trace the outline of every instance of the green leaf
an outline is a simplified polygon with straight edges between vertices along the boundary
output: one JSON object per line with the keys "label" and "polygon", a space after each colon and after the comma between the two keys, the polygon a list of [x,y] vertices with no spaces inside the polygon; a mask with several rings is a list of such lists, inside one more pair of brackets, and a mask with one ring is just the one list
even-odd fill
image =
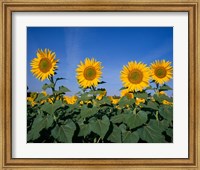
{"label": "green leaf", "polygon": [[135,99],[129,99],[125,96],[123,96],[120,100],[118,104],[119,104],[119,107],[123,108],[124,106],[129,105],[133,105],[135,103]]}
{"label": "green leaf", "polygon": [[105,95],[102,99],[102,100],[99,101],[98,99],[97,102],[100,106],[102,104],[106,104],[110,105],[111,103],[110,99],[106,96]]}
{"label": "green leaf", "polygon": [[150,120],[150,121],[147,125],[142,127],[137,130],[138,133],[141,139],[147,142],[152,143],[162,143],[166,142],[165,139],[165,138],[162,134],[163,129],[162,128],[158,128],[160,127],[158,123],[156,123],[156,120]]}
{"label": "green leaf", "polygon": [[58,100],[60,101],[56,101],[56,102],[52,104],[48,103],[45,103],[43,106],[42,104],[41,110],[46,112],[50,114],[54,114],[57,109],[61,107],[62,107],[62,101]]}
{"label": "green leaf", "polygon": [[94,133],[98,134],[101,138],[102,139],[103,139],[107,132],[109,128],[110,124],[110,122],[107,116],[103,116],[102,120],[98,119],[95,121],[90,123],[90,128]]}
{"label": "green leaf", "polygon": [[127,89],[127,87],[123,87],[118,90],[122,91],[121,90]]}
{"label": "green leaf", "polygon": [[80,101],[88,101],[92,99],[94,97],[92,96],[87,93],[83,93],[80,98]]}
{"label": "green leaf", "polygon": [[119,108],[120,106],[121,108],[127,105],[128,101],[128,98],[124,96],[125,97],[122,97],[118,103],[119,104]]}
{"label": "green leaf", "polygon": [[89,124],[81,124],[79,125],[80,129],[79,136],[84,136],[85,137],[90,134],[91,130]]}
{"label": "green leaf", "polygon": [[148,107],[155,110],[158,110],[158,104],[157,103],[152,101],[148,101],[147,106]]}
{"label": "green leaf", "polygon": [[111,121],[114,123],[119,123],[123,122],[124,118],[124,115],[122,114],[118,114],[120,115],[116,115],[111,117]]}
{"label": "green leaf", "polygon": [[56,78],[56,82],[60,80],[64,80],[66,78]]}
{"label": "green leaf", "polygon": [[122,133],[126,132],[126,125],[125,124],[121,124],[119,127]]}
{"label": "green leaf", "polygon": [[173,98],[171,98],[163,94],[159,94],[158,96],[158,94],[154,94],[153,97],[154,99],[160,103],[162,103],[164,99],[165,100],[166,100],[170,102],[173,102]]}
{"label": "green leaf", "polygon": [[40,137],[40,133],[42,129],[46,128],[47,129],[52,125],[54,120],[52,115],[47,115],[43,117],[42,115],[37,115],[36,118],[35,118],[31,129],[28,133],[27,137],[28,141],[33,140],[34,140]]}
{"label": "green leaf", "polygon": [[124,115],[122,114],[118,114],[120,115],[116,115],[111,117],[111,121],[114,123],[122,123],[124,120]]}
{"label": "green leaf", "polygon": [[168,128],[166,131],[167,135],[171,137],[172,139],[173,137],[173,129],[172,128]]}
{"label": "green leaf", "polygon": [[173,107],[168,105],[164,105],[160,107],[159,112],[162,117],[170,121],[173,120]]}
{"label": "green leaf", "polygon": [[159,91],[162,91],[173,90],[172,88],[165,84],[164,85],[160,87]]}
{"label": "green leaf", "polygon": [[65,143],[71,143],[72,141],[72,137],[73,139],[74,132],[76,128],[76,126],[72,120],[68,120],[65,125],[60,125],[62,126],[56,125],[56,127],[51,131],[51,135],[60,142]]}
{"label": "green leaf", "polygon": [[138,98],[142,98],[146,100],[148,96],[149,95],[145,92],[135,92],[134,95],[134,97]]}
{"label": "green leaf", "polygon": [[104,81],[100,81],[102,82],[98,82],[98,84],[103,84],[107,82]]}
{"label": "green leaf", "polygon": [[153,97],[155,100],[156,101],[160,103],[162,103],[162,101],[160,97],[158,96],[160,95],[154,94]]}
{"label": "green leaf", "polygon": [[46,97],[44,94],[40,93],[35,100],[36,102],[40,102],[39,101],[48,99],[49,96],[47,95]]}
{"label": "green leaf", "polygon": [[42,88],[44,90],[46,90],[47,88],[51,88],[55,85],[52,83],[49,84],[45,83]]}
{"label": "green leaf", "polygon": [[127,132],[122,133],[122,137],[123,143],[137,143],[139,140],[139,136],[137,132],[132,132],[132,133],[129,131],[125,131]]}
{"label": "green leaf", "polygon": [[173,102],[173,98],[171,98],[168,96],[163,94],[161,95],[160,96],[160,97],[162,101],[165,100],[170,101],[168,102]]}
{"label": "green leaf", "polygon": [[108,140],[115,143],[121,143],[121,130],[118,126],[114,125],[113,126],[113,130],[111,134],[109,135]]}
{"label": "green leaf", "polygon": [[158,104],[157,103],[152,101],[148,101],[147,105],[142,103],[140,103],[140,106],[142,106],[142,108],[149,108],[154,110],[158,110]]}
{"label": "green leaf", "polygon": [[131,113],[123,115],[125,116],[124,123],[126,123],[130,129],[132,129],[142,125],[145,123],[146,123],[147,119],[147,113],[143,111],[140,111],[136,114]]}
{"label": "green leaf", "polygon": [[94,115],[97,113],[98,113],[98,108],[94,106],[91,108],[89,108],[85,105],[84,105],[81,110],[80,115],[82,119],[93,116]]}
{"label": "green leaf", "polygon": [[70,92],[70,90],[64,86],[60,86],[59,89],[58,93],[61,93]]}
{"label": "green leaf", "polygon": [[157,130],[158,128],[161,133],[166,130],[169,126],[169,122],[166,120],[159,121],[155,120],[150,120],[150,122],[148,124],[151,126],[156,128]]}

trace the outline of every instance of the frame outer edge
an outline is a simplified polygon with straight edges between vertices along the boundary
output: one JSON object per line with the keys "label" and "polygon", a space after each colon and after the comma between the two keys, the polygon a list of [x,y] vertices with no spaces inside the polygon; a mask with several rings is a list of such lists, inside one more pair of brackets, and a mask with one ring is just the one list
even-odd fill
{"label": "frame outer edge", "polygon": [[3,30],[4,32],[3,25],[3,3],[4,2],[0,1],[0,45],[1,43],[0,50],[0,82],[0,168],[3,168],[4,155],[4,150],[3,148],[4,144],[3,140],[4,135],[3,131],[4,127],[4,120],[3,122],[4,117],[5,107],[4,95],[4,83],[5,77],[4,79],[5,74],[4,69],[5,71],[4,62],[4,58],[3,51],[4,45],[3,38],[4,40]]}
{"label": "frame outer edge", "polygon": [[197,56],[197,61],[196,65],[197,69],[197,80],[196,84],[197,94],[196,107],[197,105],[196,112],[197,118],[196,122],[197,130],[197,159],[196,157],[197,162],[197,166],[199,169],[200,163],[200,1],[198,1],[197,6],[197,17],[196,21],[197,21],[196,27],[197,33],[197,46],[196,50]]}
{"label": "frame outer edge", "polygon": [[[1,72],[0,81],[1,84],[0,89],[0,106],[2,113],[1,115],[0,113],[0,146],[0,167],[3,168],[6,157],[4,157],[3,153],[7,150],[5,147],[6,145],[3,140],[7,136],[5,133],[5,125],[4,127],[5,122],[4,115],[8,106],[6,106],[6,101],[8,102],[5,98],[6,91],[5,90],[10,87],[11,84],[7,83],[6,77],[5,66],[8,66],[9,69],[11,67],[7,65],[9,63],[4,63],[8,60],[5,59],[6,49],[7,48],[4,40],[5,40],[5,34],[3,34],[5,31],[4,23],[5,24],[9,21],[6,21],[6,11],[3,11],[6,9],[2,1],[4,0],[0,0],[0,24],[1,22],[0,29],[0,44],[2,44],[0,48],[0,65],[3,67],[0,67],[0,74]],[[200,126],[198,126],[200,114],[200,88],[199,90],[200,84],[200,45],[198,44],[200,41],[200,31],[197,30],[200,29],[200,24],[199,19],[200,13],[199,8],[200,6],[199,1],[195,7],[196,13],[194,20],[195,33],[196,37],[193,36],[195,40],[193,40],[195,45],[194,52],[196,59],[195,58],[196,63],[194,63],[195,68],[195,80],[194,84],[196,88],[194,91],[196,94],[194,103],[195,105],[195,116],[196,120],[194,121],[196,126],[196,130],[194,135],[196,136],[194,143],[196,145],[196,149],[194,152],[196,151],[195,164],[196,164],[195,168],[199,169],[200,159]],[[86,169],[81,166],[74,169]],[[105,169],[110,169],[112,168],[105,167]],[[15,0],[12,2],[20,2],[16,0]],[[169,169],[169,167],[167,168],[162,167],[164,168],[161,169]],[[71,169],[70,166],[65,168],[66,169],[67,168]],[[40,169],[49,169],[45,167],[43,168]],[[136,170],[141,168],[137,167]],[[61,168],[54,168],[57,169],[63,169]],[[6,88],[6,85],[10,86]],[[97,167],[93,169],[98,169],[98,167]],[[147,168],[150,169],[155,169],[153,168]],[[46,2],[51,2],[47,0]],[[25,167],[21,169],[26,169]],[[113,1],[111,0],[111,2],[115,2]],[[132,0],[130,1],[133,2]],[[187,167],[183,168],[184,169]]]}

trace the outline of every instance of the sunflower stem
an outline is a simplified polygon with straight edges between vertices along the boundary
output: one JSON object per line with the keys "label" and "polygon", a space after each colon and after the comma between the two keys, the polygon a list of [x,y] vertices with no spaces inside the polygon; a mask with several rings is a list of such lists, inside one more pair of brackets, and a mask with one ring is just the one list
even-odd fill
{"label": "sunflower stem", "polygon": [[96,143],[100,143],[99,142],[101,138],[100,136]]}
{"label": "sunflower stem", "polygon": [[156,111],[156,115],[154,116],[156,116],[156,120],[159,121],[158,116],[158,111]]}
{"label": "sunflower stem", "polygon": [[159,83],[156,83],[156,92],[159,93],[159,87],[160,89]]}
{"label": "sunflower stem", "polygon": [[94,86],[92,85],[91,87],[94,92],[96,90]]}
{"label": "sunflower stem", "polygon": [[159,83],[156,83],[156,88],[159,89]]}
{"label": "sunflower stem", "polygon": [[53,77],[54,76],[50,76],[49,78],[50,82],[54,85],[51,87],[54,99],[53,98],[53,103],[55,103],[56,99],[57,95],[56,97],[55,90],[55,83]]}
{"label": "sunflower stem", "polygon": [[136,108],[133,110],[133,114],[137,114],[136,113],[137,108]]}

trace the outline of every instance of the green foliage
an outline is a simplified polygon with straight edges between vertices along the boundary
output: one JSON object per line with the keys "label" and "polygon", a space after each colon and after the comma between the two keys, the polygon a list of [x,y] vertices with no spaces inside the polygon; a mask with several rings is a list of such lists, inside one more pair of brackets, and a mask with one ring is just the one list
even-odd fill
{"label": "green foliage", "polygon": [[[169,86],[165,85],[159,86],[151,85],[141,92],[132,92],[134,97],[130,98],[126,96],[121,97],[117,96],[106,96],[105,89],[101,89],[95,87],[83,89],[77,93],[75,98],[65,96],[66,93],[71,91],[67,87],[59,85],[58,89],[55,88],[56,82],[64,78],[57,78],[54,83],[53,78],[50,78],[50,83],[43,85],[42,89],[45,90],[47,89],[52,90],[52,94],[38,93],[30,93],[27,99],[27,142],[68,143],[130,143],[144,142],[153,143],[160,143],[173,142],[173,98],[166,95],[163,91],[172,90]],[[106,83],[102,81],[98,83],[100,84]],[[127,89],[123,87],[121,90]]]}
{"label": "green foliage", "polygon": [[68,92],[70,92],[70,90],[64,86],[60,86],[58,91],[57,92],[58,94]]}
{"label": "green foliage", "polygon": [[43,103],[45,104],[41,106],[41,110],[49,114],[53,115],[58,108],[61,107],[62,107],[62,101],[58,100],[60,101],[54,101],[56,102],[52,104],[48,103]]}
{"label": "green foliage", "polygon": [[121,143],[121,130],[118,126],[114,125],[112,131],[112,132],[108,138],[109,141],[116,143]]}
{"label": "green foliage", "polygon": [[140,126],[144,124],[145,122],[146,124],[147,118],[147,113],[143,111],[139,111],[139,112],[135,114],[131,111],[128,111],[128,114],[125,114],[124,117],[124,123],[126,123],[129,128],[132,129]]}
{"label": "green foliage", "polygon": [[76,126],[73,121],[69,120],[65,123],[67,124],[61,125],[56,125],[54,129],[51,131],[51,135],[59,142],[66,143],[70,143],[72,142],[72,138],[74,134],[74,132],[76,128]]}
{"label": "green foliage", "polygon": [[110,124],[110,122],[107,116],[103,116],[102,121],[101,119],[97,119],[97,120],[90,123],[90,128],[94,133],[98,134],[101,138],[102,140],[108,131]]}
{"label": "green foliage", "polygon": [[134,96],[138,98],[147,99],[148,95],[146,92],[136,92],[135,91]]}
{"label": "green foliage", "polygon": [[163,129],[162,125],[160,129],[160,124],[155,121],[157,120],[150,120],[150,122],[146,125],[137,130],[141,139],[147,142],[152,143],[164,143],[165,141],[165,137],[162,135]]}
{"label": "green foliage", "polygon": [[42,88],[43,90],[47,90],[46,89],[54,87],[54,84],[52,83],[49,84],[45,83]]}
{"label": "green foliage", "polygon": [[52,115],[45,115],[45,116],[40,114],[38,115],[37,115],[33,122],[32,127],[32,128],[28,133],[28,137],[27,135],[28,141],[34,140],[40,137],[40,134],[41,130],[45,129],[44,128],[48,129],[51,125],[52,127],[53,122],[53,118]]}
{"label": "green foliage", "polygon": [[148,100],[147,105],[142,103],[139,105],[142,106],[144,108],[150,108],[148,109],[158,110],[158,104],[154,102],[150,101],[149,102]]}
{"label": "green foliage", "polygon": [[165,119],[169,121],[172,121],[173,119],[173,107],[172,106],[164,105],[160,107],[159,112],[161,116]]}
{"label": "green foliage", "polygon": [[139,136],[137,132],[133,132],[127,131],[122,133],[122,138],[124,143],[137,143],[139,140]]}
{"label": "green foliage", "polygon": [[83,120],[84,119],[88,117],[90,117],[96,114],[97,114],[98,110],[98,108],[94,106],[95,107],[89,108],[85,105],[81,108],[80,116]]}
{"label": "green foliage", "polygon": [[164,85],[160,87],[159,91],[163,91],[172,90],[172,88],[165,84]]}
{"label": "green foliage", "polygon": [[134,104],[135,103],[135,99],[129,99],[125,96],[121,98],[118,104],[120,105],[118,106],[122,108],[128,105],[130,105],[130,106]]}

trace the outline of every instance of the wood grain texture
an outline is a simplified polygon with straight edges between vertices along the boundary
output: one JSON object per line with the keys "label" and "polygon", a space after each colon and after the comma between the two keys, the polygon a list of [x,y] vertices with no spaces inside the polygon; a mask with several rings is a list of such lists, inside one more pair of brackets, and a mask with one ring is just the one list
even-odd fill
{"label": "wood grain texture", "polygon": [[[3,122],[4,108],[3,103],[4,97],[3,97],[4,81],[4,73],[3,68],[4,70],[3,65],[4,67],[3,60],[3,15],[2,10],[1,10],[0,15],[0,46],[1,44],[0,49],[0,169],[3,165],[3,128],[4,130],[3,126]],[[2,3],[0,3],[0,9],[3,9],[2,8]]]}
{"label": "wood grain texture", "polygon": [[[66,169],[145,169],[200,169],[200,128],[199,124],[200,104],[200,48],[199,50],[200,35],[198,29],[200,29],[200,24],[199,19],[200,13],[199,6],[200,2],[197,0],[184,0],[180,1],[174,0],[161,0],[157,1],[153,0],[124,0],[126,1],[118,0],[42,0],[1,0],[0,3],[1,10],[0,19],[0,45],[1,43],[0,52],[0,70],[1,74],[0,79],[1,86],[0,87],[0,134],[0,168],[5,169]],[[12,86],[11,67],[12,62],[11,49],[12,40],[11,33],[11,14],[16,11],[77,11],[139,11],[143,12],[152,11],[162,11],[166,12],[185,11],[189,12],[189,93],[189,159],[12,159],[11,154],[12,151],[11,146],[11,124],[12,120],[11,105],[12,107],[11,98],[11,84]]]}

